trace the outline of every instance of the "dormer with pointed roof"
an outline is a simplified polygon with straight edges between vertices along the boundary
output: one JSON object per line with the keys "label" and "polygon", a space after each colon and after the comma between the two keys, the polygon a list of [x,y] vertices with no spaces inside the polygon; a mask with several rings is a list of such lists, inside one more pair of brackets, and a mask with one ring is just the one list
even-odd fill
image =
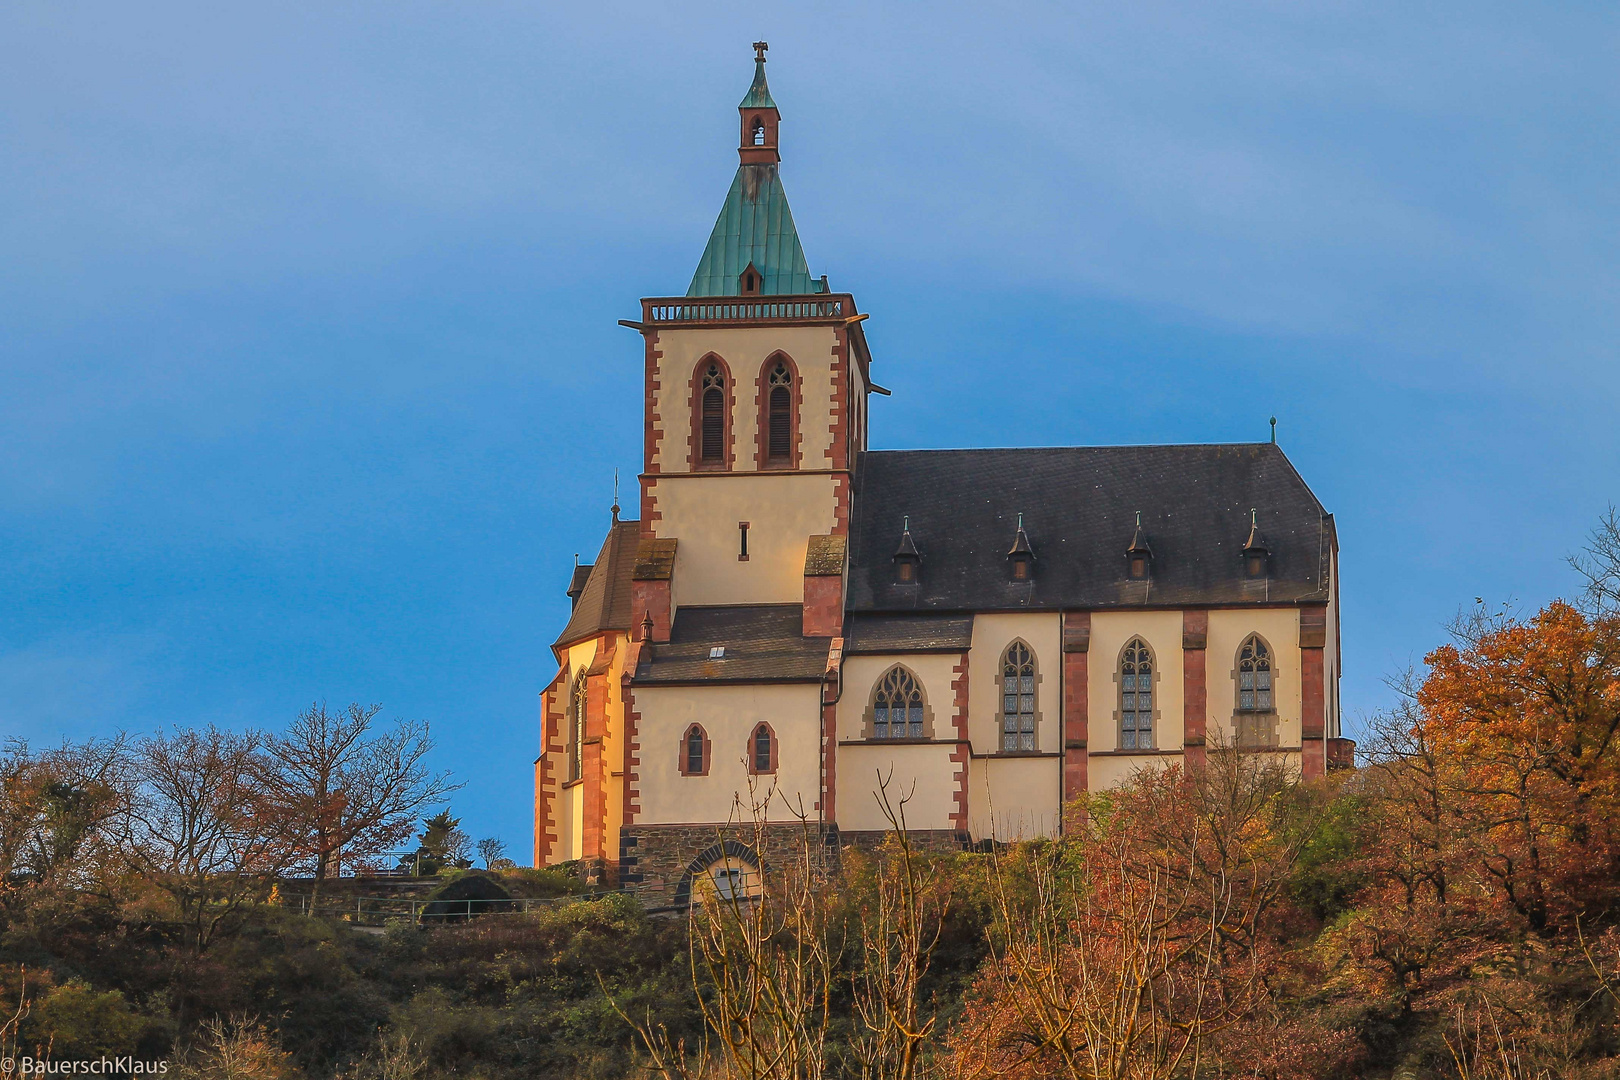
{"label": "dormer with pointed roof", "polygon": [[1270,550],[1258,526],[1257,509],[1251,507],[1251,529],[1241,549],[1241,554],[1244,561],[1244,576],[1251,579],[1266,577],[1269,567]]}
{"label": "dormer with pointed roof", "polygon": [[1007,554],[1010,578],[1015,582],[1026,582],[1033,576],[1034,553],[1024,528],[1023,513],[1018,513],[1016,531],[1012,546]]}
{"label": "dormer with pointed roof", "polygon": [[1141,512],[1137,510],[1135,530],[1131,541],[1126,550],[1128,577],[1133,580],[1145,580],[1149,575],[1153,554],[1141,520]]}
{"label": "dormer with pointed roof", "polygon": [[909,528],[909,516],[904,516],[902,536],[893,557],[895,580],[897,584],[913,584],[917,582],[921,557]]}

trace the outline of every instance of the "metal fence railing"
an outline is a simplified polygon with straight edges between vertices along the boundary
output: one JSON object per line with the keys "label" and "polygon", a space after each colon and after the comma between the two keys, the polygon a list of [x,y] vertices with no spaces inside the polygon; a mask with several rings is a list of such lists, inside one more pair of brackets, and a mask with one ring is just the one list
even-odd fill
{"label": "metal fence railing", "polygon": [[550,909],[578,902],[596,899],[609,894],[593,893],[547,898],[474,899],[442,899],[370,896],[340,896],[311,898],[310,894],[282,894],[282,905],[301,914],[313,914],[368,926],[385,926],[392,921],[407,921],[414,925],[465,922],[474,917],[502,914],[517,914]]}

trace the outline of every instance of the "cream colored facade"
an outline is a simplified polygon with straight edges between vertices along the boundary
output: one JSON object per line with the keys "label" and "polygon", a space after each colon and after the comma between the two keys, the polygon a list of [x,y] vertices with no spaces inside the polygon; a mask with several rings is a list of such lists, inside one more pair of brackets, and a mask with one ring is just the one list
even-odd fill
{"label": "cream colored facade", "polygon": [[[1148,769],[1198,769],[1213,746],[1241,743],[1314,780],[1349,753],[1339,735],[1338,554],[1334,524],[1276,445],[1050,448],[1037,451],[868,451],[873,362],[854,298],[810,277],[778,176],[777,117],[760,61],[740,113],[745,135],[738,174],[687,296],[644,299],[639,321],[646,376],[639,522],[615,522],[597,562],[578,569],[568,594],[577,606],[553,649],[558,671],[542,693],[535,818],[537,864],[579,863],[606,878],[691,899],[691,880],[759,862],[732,829],[764,802],[769,823],[788,824],[801,812],[831,846],[886,831],[882,794],[916,832],[951,844],[1052,836],[1074,821],[1073,802]],[[1122,659],[1134,641],[1152,658],[1151,746],[1122,747]],[[875,696],[880,685],[919,703],[923,733],[875,725]],[[1239,657],[1248,642],[1268,699],[1241,709]],[[1034,669],[1026,674],[1005,675],[1013,647]]]}

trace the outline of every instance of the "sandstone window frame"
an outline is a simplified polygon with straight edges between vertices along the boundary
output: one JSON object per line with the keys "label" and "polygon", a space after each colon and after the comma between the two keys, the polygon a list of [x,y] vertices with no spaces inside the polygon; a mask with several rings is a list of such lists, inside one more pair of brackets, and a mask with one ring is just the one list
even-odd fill
{"label": "sandstone window frame", "polygon": [[[1155,652],[1144,636],[1134,633],[1121,647],[1115,666],[1116,698],[1115,725],[1117,750],[1125,753],[1138,752],[1146,753],[1156,751],[1161,718],[1159,690],[1162,674]],[[1142,745],[1143,729],[1141,725],[1140,684],[1143,653],[1146,657],[1149,701],[1147,710],[1147,746]],[[1133,726],[1126,728],[1127,713]],[[1127,677],[1132,680],[1128,688]],[[1134,696],[1128,700],[1127,693]]]}
{"label": "sandstone window frame", "polygon": [[[1277,652],[1263,635],[1256,631],[1244,636],[1235,654],[1231,674],[1233,690],[1233,737],[1240,747],[1276,746],[1279,742],[1278,677]],[[1249,692],[1252,696],[1245,703],[1244,675],[1252,675]]]}
{"label": "sandstone window frame", "polygon": [[[802,379],[793,358],[784,351],[778,350],[771,353],[761,366],[756,383],[756,400],[759,415],[756,452],[756,468],[762,471],[795,470],[800,467],[800,419],[802,411]],[[774,438],[778,416],[785,420],[784,442],[785,452],[777,453]],[[786,402],[783,410],[777,410],[778,390],[785,391]]]}
{"label": "sandstone window frame", "polygon": [[[712,744],[702,724],[694,722],[687,726],[681,737],[678,749],[678,767],[681,776],[708,776],[712,760]],[[694,769],[694,749],[699,759]],[[697,742],[693,743],[696,735]]]}
{"label": "sandstone window frame", "polygon": [[[1037,655],[1033,647],[1024,638],[1016,638],[1008,644],[1002,652],[997,668],[998,720],[998,744],[1001,753],[1021,753],[1038,752],[1040,726],[1042,717],[1039,705],[1039,690],[1042,680]],[[1030,679],[1027,690],[1019,684],[1010,695],[1007,687],[1008,669],[1015,664],[1021,669],[1027,667],[1029,674],[1016,677]],[[1017,726],[1012,730],[1008,729],[1007,703],[1010,696],[1015,699],[1013,715]],[[1014,656],[1014,649],[1023,650],[1021,659]],[[1016,743],[1025,745],[1008,745],[1009,737]],[[1026,716],[1028,724],[1027,732],[1023,729]],[[1027,697],[1028,710],[1023,708]]]}
{"label": "sandstone window frame", "polygon": [[[890,743],[932,741],[934,737],[934,714],[925,685],[915,671],[903,663],[896,662],[888,666],[874,682],[868,694],[863,723],[863,738],[868,741]],[[907,715],[905,720],[906,734],[897,736],[892,734],[893,722],[886,709],[884,728],[885,734],[879,735],[877,711],[880,696],[884,696],[887,707],[891,710],[894,695],[904,693]],[[920,699],[921,719],[920,735],[909,734],[912,726],[910,692],[903,690],[908,684]]]}
{"label": "sandstone window frame", "polygon": [[567,784],[583,780],[583,750],[587,717],[588,687],[586,675],[581,671],[572,684],[568,709],[569,729],[565,748],[567,756]]}
{"label": "sandstone window frame", "polygon": [[[766,721],[760,721],[751,728],[748,738],[747,751],[748,774],[753,775],[774,775],[778,769],[778,754],[779,742],[773,727]],[[766,740],[763,757],[765,764],[761,767],[760,738],[763,733]]]}
{"label": "sandstone window frame", "polygon": [[[704,355],[693,368],[690,384],[691,427],[689,449],[689,470],[693,472],[715,471],[719,472],[732,471],[734,464],[733,416],[735,410],[736,386],[729,365],[719,354],[711,352]],[[707,426],[709,418],[716,421],[713,441]],[[718,412],[708,407],[717,401]],[[711,448],[716,451],[712,456],[708,452]]]}

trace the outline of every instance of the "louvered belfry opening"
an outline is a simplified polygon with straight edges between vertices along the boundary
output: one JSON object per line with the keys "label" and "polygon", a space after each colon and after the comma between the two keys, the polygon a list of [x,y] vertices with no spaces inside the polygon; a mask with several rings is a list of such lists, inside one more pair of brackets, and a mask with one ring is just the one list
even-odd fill
{"label": "louvered belfry opening", "polygon": [[792,457],[792,407],[791,374],[784,363],[778,362],[770,374],[768,430],[768,458],[773,461],[786,461]]}
{"label": "louvered belfry opening", "polygon": [[721,462],[724,457],[724,378],[717,365],[710,365],[703,378],[701,417],[701,459],[705,462]]}

